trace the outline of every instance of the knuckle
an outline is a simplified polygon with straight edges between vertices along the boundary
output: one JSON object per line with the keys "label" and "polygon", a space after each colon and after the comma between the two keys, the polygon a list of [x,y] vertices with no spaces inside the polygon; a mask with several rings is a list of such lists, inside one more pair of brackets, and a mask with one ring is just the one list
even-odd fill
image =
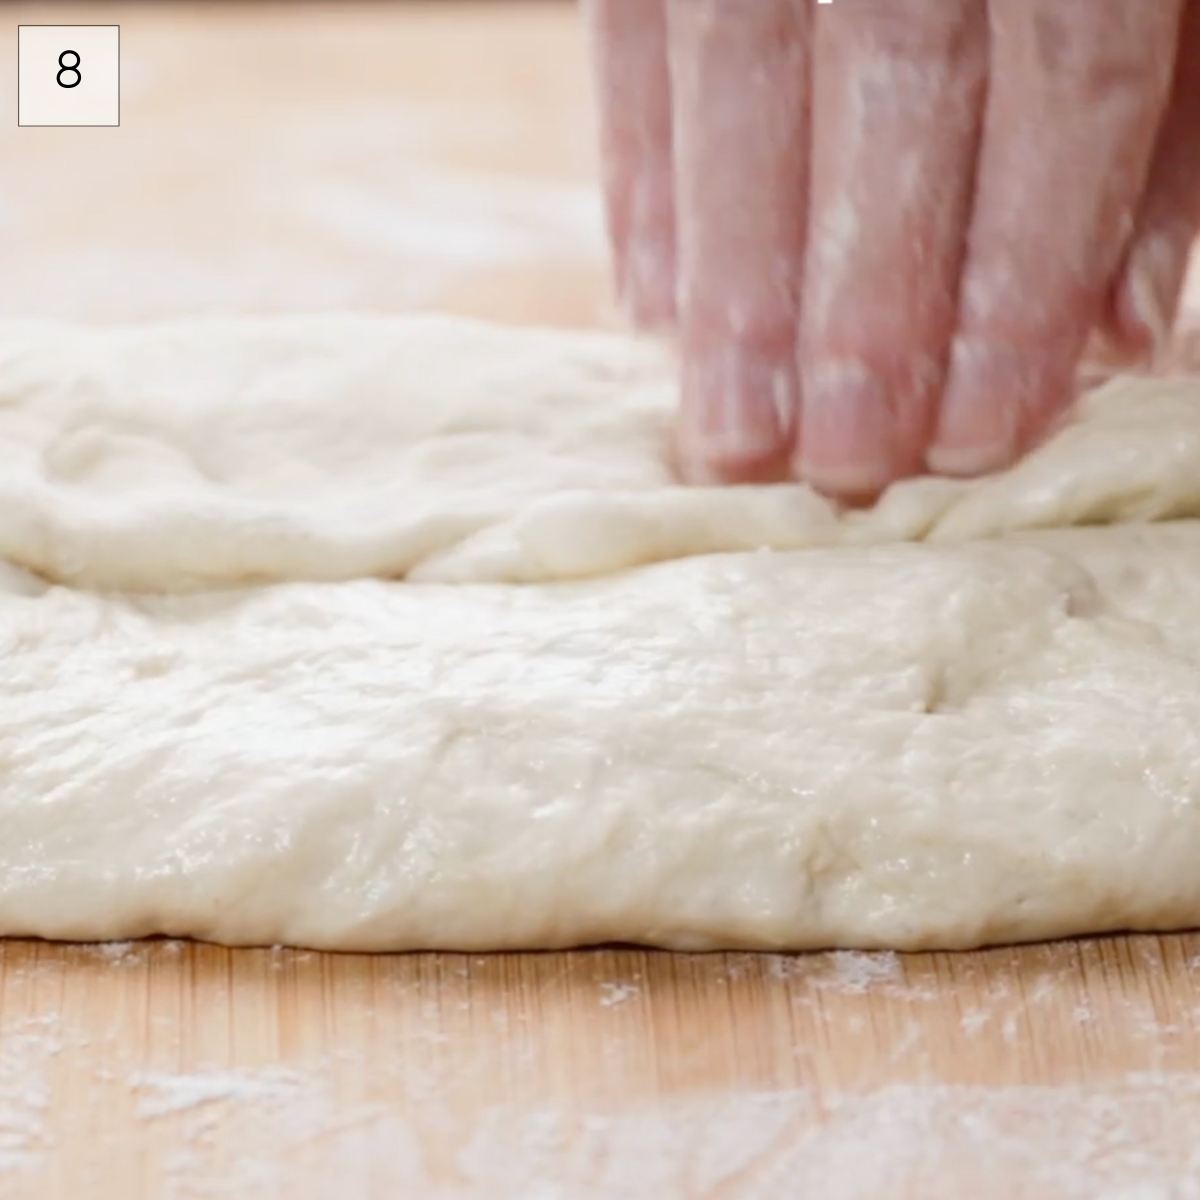
{"label": "knuckle", "polygon": [[1009,10],[1016,28],[1009,27],[1001,14],[998,31],[1004,41],[1016,37],[1022,60],[1040,77],[1049,81],[1053,90],[1066,94],[1092,97],[1131,92],[1149,93],[1170,77],[1177,29],[1168,19],[1174,6],[1082,3],[1076,0],[1050,5],[1029,0]]}
{"label": "knuckle", "polygon": [[985,10],[977,0],[937,0],[932,5],[926,0],[842,0],[842,6],[832,5],[827,9],[833,22],[840,23],[845,37],[871,51],[891,59],[918,63],[947,61],[961,57],[980,42],[980,36],[985,30]]}

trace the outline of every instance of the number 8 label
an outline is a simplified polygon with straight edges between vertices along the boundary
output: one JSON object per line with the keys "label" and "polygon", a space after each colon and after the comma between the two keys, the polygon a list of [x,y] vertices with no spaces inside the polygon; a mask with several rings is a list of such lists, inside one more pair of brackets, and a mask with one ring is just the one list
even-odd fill
{"label": "number 8 label", "polygon": [[[17,45],[18,125],[34,127],[120,127],[121,62],[119,25],[23,25],[18,25]],[[0,1200],[7,1196],[0,1171]],[[8,65],[0,64],[0,76],[4,76]],[[0,0],[0,12],[10,7]],[[0,124],[7,118],[0,112]]]}
{"label": "number 8 label", "polygon": [[[57,60],[60,68],[56,76],[57,83],[60,87],[70,89],[78,86],[82,81],[82,76],[79,68],[81,64],[81,56],[73,50],[66,50],[59,55]],[[75,75],[73,82],[64,82],[64,75]],[[63,61],[68,56],[73,56],[75,62],[68,64]]]}

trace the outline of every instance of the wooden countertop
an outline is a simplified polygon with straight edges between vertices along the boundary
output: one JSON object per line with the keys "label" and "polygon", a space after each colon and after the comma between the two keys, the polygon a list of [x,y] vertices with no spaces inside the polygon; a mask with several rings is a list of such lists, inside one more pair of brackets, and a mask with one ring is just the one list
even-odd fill
{"label": "wooden countertop", "polygon": [[[236,951],[166,941],[99,948],[0,942],[0,1196],[13,1199],[170,1200],[193,1197],[481,1200],[712,1200],[1107,1197],[1174,1200],[1200,1193],[1200,936],[1110,939],[963,955],[696,956],[610,950],[538,956],[331,956],[282,950]],[[14,4],[0,30],[0,316],[35,314],[115,323],[194,311],[446,308],[509,320],[589,324],[608,319],[585,71],[569,4]],[[125,83],[121,129],[16,129],[11,81],[17,23],[120,22]]]}

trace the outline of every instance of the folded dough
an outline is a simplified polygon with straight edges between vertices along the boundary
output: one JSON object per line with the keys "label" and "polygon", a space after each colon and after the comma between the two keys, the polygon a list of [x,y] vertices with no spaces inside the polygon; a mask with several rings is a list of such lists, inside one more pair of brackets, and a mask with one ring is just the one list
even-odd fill
{"label": "folded dough", "polygon": [[1200,380],[1118,380],[1086,398],[1074,423],[1013,471],[970,485],[923,480],[895,487],[872,512],[843,514],[804,488],[681,489],[663,454],[671,407],[670,366],[654,347],[617,337],[503,329],[445,318],[204,320],[116,333],[12,322],[0,327],[0,754],[0,934],[100,940],[156,933],[342,949],[551,947],[614,940],[682,947],[955,947],[1123,928],[1168,929],[1200,922],[1200,621]]}

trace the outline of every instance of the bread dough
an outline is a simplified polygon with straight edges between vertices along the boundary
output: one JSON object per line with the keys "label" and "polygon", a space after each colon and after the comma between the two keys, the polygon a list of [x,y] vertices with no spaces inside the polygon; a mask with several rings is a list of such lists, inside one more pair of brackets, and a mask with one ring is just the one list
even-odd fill
{"label": "bread dough", "polygon": [[543,582],[599,576],[652,562],[708,553],[907,541],[960,542],[1015,530],[1200,515],[1200,426],[1196,380],[1125,380],[1091,395],[1077,423],[1014,471],[976,485],[924,480],[898,486],[874,512],[845,516],[804,487],[684,489],[673,479],[666,452],[674,404],[670,365],[656,346],[627,338],[507,328],[444,318],[325,318],[191,321],[126,332],[88,332],[64,325],[0,324],[0,556],[57,582],[94,588],[178,592],[273,582],[405,577],[415,582]]}
{"label": "bread dough", "polygon": [[871,512],[843,514],[804,488],[681,489],[664,464],[673,386],[661,351],[627,338],[494,328],[445,318],[200,321],[115,333],[17,322],[0,326],[0,718],[0,934],[95,940],[165,933],[229,942],[362,950],[543,948],[617,940],[677,947],[957,947],[1115,929],[1169,929],[1200,923],[1200,521],[1200,380],[1119,380],[1089,396],[1072,424],[1014,471],[971,485],[924,480],[895,487]]}

